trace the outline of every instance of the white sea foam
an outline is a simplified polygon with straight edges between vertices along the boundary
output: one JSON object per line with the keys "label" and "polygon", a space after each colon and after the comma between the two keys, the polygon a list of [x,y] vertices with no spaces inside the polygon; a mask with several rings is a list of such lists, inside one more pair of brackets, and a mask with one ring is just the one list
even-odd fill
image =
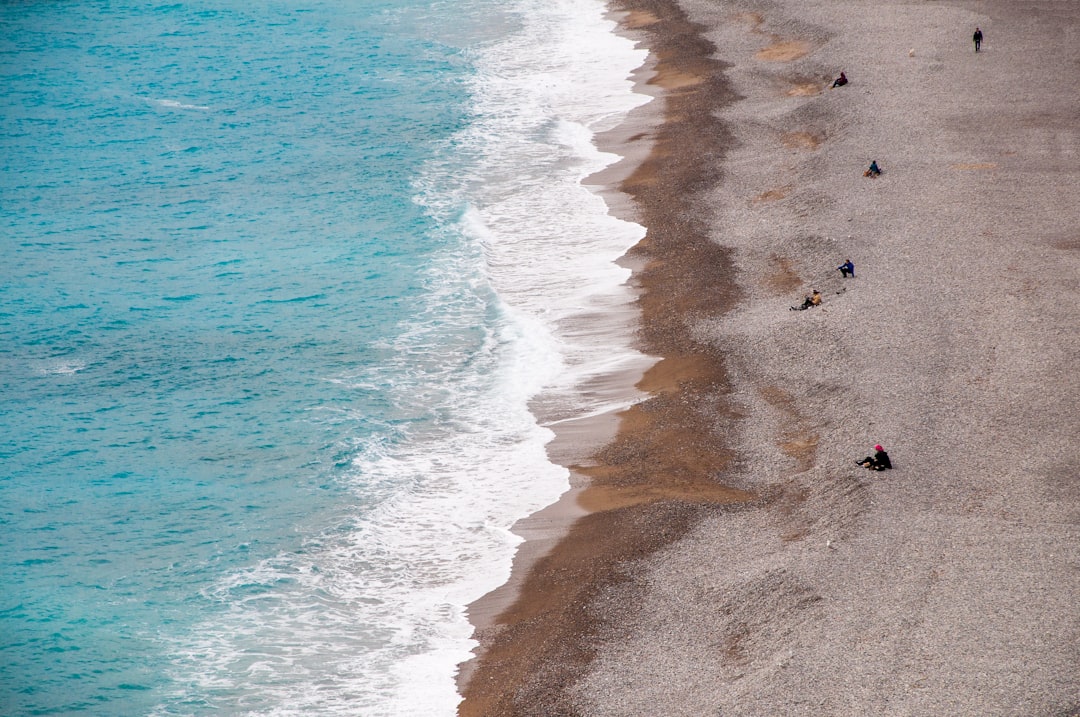
{"label": "white sea foam", "polygon": [[[582,186],[581,180],[619,159],[594,147],[594,134],[611,128],[649,98],[632,92],[629,74],[645,62],[646,53],[615,33],[600,4],[530,4],[521,36],[488,49],[477,61],[479,72],[475,80],[478,119],[460,141],[479,155],[472,183],[465,189],[483,225],[490,281],[508,305],[540,321],[559,346],[565,365],[559,376],[544,388],[547,392],[574,391],[591,377],[642,365],[642,357],[629,348],[630,328],[619,314],[633,298],[625,284],[630,272],[614,262],[644,235],[644,227],[611,217],[602,198]],[[610,342],[622,333],[622,347]],[[581,402],[580,393],[568,402]]]}
{"label": "white sea foam", "polygon": [[[446,196],[435,186],[426,188],[425,202],[468,203],[461,227],[483,248],[488,279],[520,335],[517,370],[508,374],[521,406],[541,393],[556,417],[577,417],[623,407],[628,393],[583,395],[582,388],[594,377],[643,367],[649,360],[634,350],[628,309],[634,297],[626,284],[630,272],[614,262],[644,235],[644,227],[612,217],[603,199],[582,185],[582,180],[619,159],[595,148],[594,134],[611,128],[649,98],[633,93],[629,74],[644,63],[647,54],[616,34],[600,3],[527,3],[522,33],[485,50],[478,59],[475,82],[476,116],[468,130],[454,141],[459,150],[475,154],[472,174],[457,178],[460,184]],[[558,476],[558,493],[565,485],[562,471],[553,471],[544,454],[531,451],[519,466],[527,480],[503,485],[488,493],[489,484],[479,484],[472,510],[488,505],[487,523],[505,531],[519,518],[552,500],[551,479]],[[515,542],[506,540],[499,553],[463,566],[456,595],[467,603],[506,580]],[[439,682],[426,670],[403,670],[395,701],[403,714],[427,714],[413,700]],[[520,488],[535,498],[532,509],[509,499]],[[438,671],[433,652],[419,660]],[[448,631],[442,638],[454,644]]]}
{"label": "white sea foam", "polygon": [[86,362],[79,360],[68,360],[52,359],[36,362],[35,367],[35,372],[42,376],[53,375],[69,375],[77,373],[86,369]]}
{"label": "white sea foam", "polygon": [[150,101],[157,106],[172,109],[194,110],[205,111],[211,110],[209,106],[191,104],[169,99],[154,99]]}
{"label": "white sea foam", "polygon": [[644,62],[646,54],[615,34],[601,1],[521,2],[523,29],[476,54],[475,114],[469,126],[417,182],[418,200],[450,231],[465,239],[436,260],[429,277],[429,311],[420,311],[385,350],[386,362],[357,376],[326,378],[356,385],[389,384],[402,420],[399,437],[366,446],[354,463],[358,504],[349,524],[306,540],[302,551],[279,555],[221,581],[203,597],[222,611],[180,647],[177,702],[159,709],[160,714],[183,712],[182,700],[198,694],[202,705],[233,714],[357,714],[392,717],[454,715],[459,699],[453,675],[474,646],[464,607],[507,580],[519,538],[510,531],[517,520],[555,501],[568,486],[566,469],[549,462],[544,448],[554,434],[529,412],[530,399],[553,395],[558,419],[610,410],[628,400],[625,393],[584,398],[580,388],[592,378],[642,364],[645,358],[633,350],[626,311],[633,298],[625,283],[630,273],[614,261],[643,236],[643,227],[611,217],[603,200],[582,185],[582,179],[618,159],[597,150],[592,139],[648,98],[633,93],[629,74]]}

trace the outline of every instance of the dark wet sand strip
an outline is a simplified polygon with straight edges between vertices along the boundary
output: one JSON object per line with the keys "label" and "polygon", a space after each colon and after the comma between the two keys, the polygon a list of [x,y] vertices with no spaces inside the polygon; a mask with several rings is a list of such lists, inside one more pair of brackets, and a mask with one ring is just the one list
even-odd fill
{"label": "dark wet sand strip", "polygon": [[[655,56],[655,74],[649,82],[662,89],[663,123],[631,134],[630,141],[651,142],[651,151],[619,187],[633,199],[634,219],[645,225],[648,233],[626,258],[636,268],[633,281],[640,291],[641,351],[661,358],[637,386],[652,396],[621,414],[618,435],[583,465],[572,466],[584,485],[547,512],[549,527],[577,516],[566,535],[552,545],[552,536],[528,543],[515,563],[515,577],[504,591],[515,599],[506,607],[507,595],[491,595],[471,608],[482,656],[464,667],[461,716],[568,713],[564,689],[584,671],[591,657],[591,636],[598,628],[590,607],[611,585],[623,582],[628,565],[681,537],[705,513],[754,500],[753,494],[723,485],[720,476],[733,455],[724,441],[724,427],[738,418],[724,398],[727,390],[722,355],[695,341],[690,328],[696,319],[723,314],[737,299],[727,252],[709,239],[708,226],[691,210],[698,191],[715,183],[729,136],[712,114],[732,97],[708,43],[674,3],[663,0],[627,0],[614,6],[627,12],[625,26],[642,35]],[[633,157],[633,146],[615,152]],[[522,579],[522,563],[532,565]],[[536,560],[536,553],[548,547],[550,551]]]}

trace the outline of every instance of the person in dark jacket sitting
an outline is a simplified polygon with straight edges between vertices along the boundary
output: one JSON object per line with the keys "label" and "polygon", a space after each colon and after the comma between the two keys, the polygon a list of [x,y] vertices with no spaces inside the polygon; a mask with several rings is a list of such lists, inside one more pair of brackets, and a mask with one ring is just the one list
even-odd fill
{"label": "person in dark jacket sitting", "polygon": [[875,452],[874,456],[869,456],[855,463],[871,470],[881,471],[892,468],[891,460],[880,444],[874,446]]}
{"label": "person in dark jacket sitting", "polygon": [[849,82],[844,72],[841,72],[839,77],[836,79],[832,85],[833,88],[840,87],[845,85]]}

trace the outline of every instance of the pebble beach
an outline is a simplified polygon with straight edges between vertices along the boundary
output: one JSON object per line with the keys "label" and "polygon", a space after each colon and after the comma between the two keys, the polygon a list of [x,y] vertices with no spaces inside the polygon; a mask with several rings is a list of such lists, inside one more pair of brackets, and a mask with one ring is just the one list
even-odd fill
{"label": "pebble beach", "polygon": [[[542,536],[522,549],[511,585],[472,608],[479,656],[462,667],[460,715],[861,715],[1080,715],[1080,228],[1080,5],[1068,2],[783,0],[617,0],[611,6],[625,32],[652,52],[640,79],[657,98],[606,139],[626,158],[612,210],[646,226],[647,236],[625,258],[639,296],[641,350],[658,359],[636,386],[647,397],[618,416],[618,432],[593,445],[577,431],[572,450],[554,444],[574,472],[574,489],[528,528]],[[878,443],[890,453],[894,469],[875,473],[856,465]],[[815,288],[822,305],[790,312]],[[844,279],[836,267],[852,260],[856,276]],[[971,39],[976,26],[985,34],[978,54]],[[879,178],[863,176],[873,160],[883,169]],[[842,70],[850,83],[830,87]]]}

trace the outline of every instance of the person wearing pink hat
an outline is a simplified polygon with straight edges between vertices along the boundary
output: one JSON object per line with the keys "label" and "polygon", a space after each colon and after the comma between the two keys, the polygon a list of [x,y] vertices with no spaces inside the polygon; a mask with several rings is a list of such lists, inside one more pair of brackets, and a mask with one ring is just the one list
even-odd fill
{"label": "person wearing pink hat", "polygon": [[855,462],[859,465],[867,468],[871,470],[881,471],[892,468],[891,460],[888,455],[880,444],[874,446],[875,454]]}

